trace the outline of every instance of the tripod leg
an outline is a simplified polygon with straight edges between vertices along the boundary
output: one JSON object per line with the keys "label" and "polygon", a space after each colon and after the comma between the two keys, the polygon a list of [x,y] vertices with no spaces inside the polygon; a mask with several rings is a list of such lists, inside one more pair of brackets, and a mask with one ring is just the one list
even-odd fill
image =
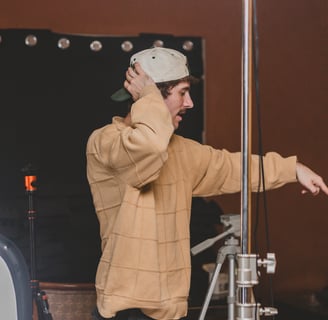
{"label": "tripod leg", "polygon": [[219,275],[222,265],[222,263],[217,263],[212,277],[211,280],[204,302],[199,318],[199,320],[204,320],[209,304]]}

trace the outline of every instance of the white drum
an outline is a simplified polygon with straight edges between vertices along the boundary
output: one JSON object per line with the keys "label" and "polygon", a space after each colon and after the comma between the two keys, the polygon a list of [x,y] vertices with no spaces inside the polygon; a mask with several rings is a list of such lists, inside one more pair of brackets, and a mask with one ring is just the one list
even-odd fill
{"label": "white drum", "polygon": [[22,254],[15,244],[12,241],[0,234],[0,319],[21,320],[32,320],[32,296],[29,279],[28,267]]}

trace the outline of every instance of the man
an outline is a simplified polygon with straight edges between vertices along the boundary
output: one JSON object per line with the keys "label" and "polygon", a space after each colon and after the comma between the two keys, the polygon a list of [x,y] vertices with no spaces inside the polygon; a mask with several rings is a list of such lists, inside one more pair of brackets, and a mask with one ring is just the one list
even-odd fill
{"label": "man", "polygon": [[[225,150],[217,150],[174,134],[188,109],[193,108],[193,102],[190,96],[190,85],[193,80],[189,73],[186,57],[177,51],[163,48],[153,48],[139,52],[131,57],[131,64],[127,71],[123,89],[112,96],[116,100],[124,100],[132,97],[133,103],[130,111],[125,118],[114,117],[112,123],[93,132],[89,139],[87,147],[87,174],[99,223],[102,242],[102,254],[96,276],[97,300],[97,310],[94,315],[95,319],[158,319],[163,320],[180,319],[186,316],[190,277],[190,251],[189,226],[192,196],[209,196],[240,191],[240,153],[230,153]],[[296,157],[283,158],[276,153],[269,153],[263,158],[266,174],[265,181],[267,189],[277,188],[287,183],[299,181],[306,191],[317,194],[322,190],[328,195],[328,189],[322,178],[305,166],[297,162]],[[252,171],[252,188],[256,192],[258,184],[258,156],[253,156],[251,161]]]}

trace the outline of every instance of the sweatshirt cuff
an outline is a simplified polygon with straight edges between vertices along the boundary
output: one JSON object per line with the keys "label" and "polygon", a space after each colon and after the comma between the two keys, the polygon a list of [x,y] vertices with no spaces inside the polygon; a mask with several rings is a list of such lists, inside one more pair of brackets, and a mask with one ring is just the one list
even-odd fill
{"label": "sweatshirt cuff", "polygon": [[287,169],[286,172],[286,180],[292,182],[297,182],[297,175],[296,170],[297,156],[290,156],[285,159],[286,163],[285,164]]}
{"label": "sweatshirt cuff", "polygon": [[147,95],[155,92],[159,92],[159,90],[155,84],[151,84],[153,85],[148,85],[143,88],[140,93],[140,98],[141,98]]}

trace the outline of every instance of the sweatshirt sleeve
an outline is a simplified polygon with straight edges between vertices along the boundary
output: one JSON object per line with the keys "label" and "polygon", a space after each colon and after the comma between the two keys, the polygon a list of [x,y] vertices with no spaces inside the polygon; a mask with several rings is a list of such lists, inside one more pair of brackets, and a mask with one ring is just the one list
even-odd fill
{"label": "sweatshirt sleeve", "polygon": [[139,188],[156,179],[159,175],[160,171],[168,156],[167,149],[169,141],[174,129],[170,114],[156,85],[145,87],[139,100],[132,105],[131,112],[132,126],[123,126],[118,130],[111,125],[98,130],[90,140],[88,145],[93,144],[94,156],[96,161],[100,162],[104,167],[109,168],[112,173],[117,176],[131,186]]}
{"label": "sweatshirt sleeve", "polygon": [[[188,154],[193,154],[196,166],[192,171],[194,173],[192,177],[193,191],[193,196],[209,196],[222,194],[239,192],[241,189],[241,181],[242,177],[241,166],[241,152],[232,153],[225,150],[217,150],[209,146],[203,146],[196,143],[191,143],[192,149]],[[296,182],[296,156],[293,156],[285,158],[275,152],[269,152],[263,158],[264,176],[265,188],[269,190],[277,188],[289,183]],[[263,186],[261,182],[259,185],[260,177],[259,162],[260,158],[258,155],[252,155],[250,160],[251,172],[251,191],[263,191]]]}

